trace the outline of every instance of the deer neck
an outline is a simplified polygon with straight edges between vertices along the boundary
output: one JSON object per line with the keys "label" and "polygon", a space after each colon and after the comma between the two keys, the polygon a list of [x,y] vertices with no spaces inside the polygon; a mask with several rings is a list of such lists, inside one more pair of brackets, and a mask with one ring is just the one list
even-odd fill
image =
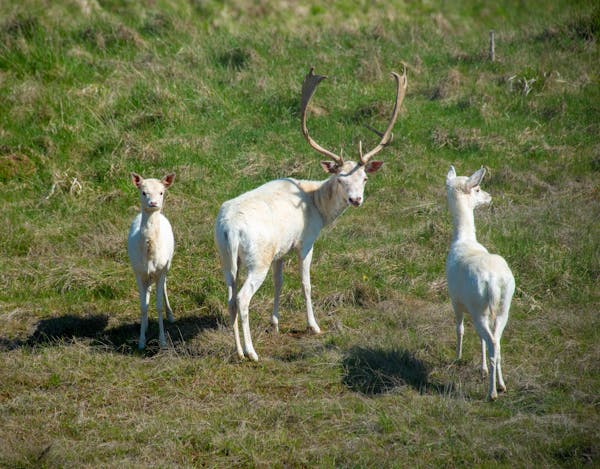
{"label": "deer neck", "polygon": [[156,240],[158,239],[160,232],[160,210],[152,211],[149,212],[142,209],[141,234],[142,238],[146,246],[146,250],[147,254],[151,254],[154,252],[156,245]]}
{"label": "deer neck", "polygon": [[335,177],[331,177],[321,183],[321,186],[314,192],[314,199],[315,205],[320,213],[325,226],[326,226],[332,223],[345,211],[348,206],[345,196],[339,189]]}
{"label": "deer neck", "polygon": [[142,210],[142,226],[147,225],[158,225],[160,222],[160,215],[161,211],[159,210],[150,211]]}
{"label": "deer neck", "polygon": [[453,228],[453,242],[464,241],[476,241],[476,232],[473,209],[467,207],[462,204],[457,204],[452,208]]}

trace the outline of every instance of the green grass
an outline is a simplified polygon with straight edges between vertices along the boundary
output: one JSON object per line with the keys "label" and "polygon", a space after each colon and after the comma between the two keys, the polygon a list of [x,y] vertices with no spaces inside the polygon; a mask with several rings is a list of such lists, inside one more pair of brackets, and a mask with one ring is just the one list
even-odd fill
{"label": "green grass", "polygon": [[[503,466],[583,467],[599,465],[600,311],[600,73],[598,43],[600,10],[592,1],[518,2],[349,2],[221,2],[209,0],[47,2],[30,0],[0,2],[0,197],[4,219],[0,231],[0,467],[258,467],[311,466],[340,467]],[[286,262],[280,335],[268,331],[273,288],[269,277],[251,304],[251,328],[260,363],[242,363],[236,357],[225,304],[225,288],[212,239],[214,217],[222,202],[276,177],[323,178],[318,158],[301,136],[299,121],[300,87],[310,66],[328,77],[313,100],[320,112],[310,116],[311,134],[324,146],[353,156],[360,139],[369,147],[376,141],[362,123],[383,127],[390,112],[394,84],[387,72],[408,66],[409,88],[395,131],[394,143],[381,153],[384,169],[369,180],[364,207],[349,210],[316,241],[312,272],[313,303],[323,335],[306,334],[304,303],[294,255]],[[504,373],[509,392],[494,403],[485,402],[487,383],[479,375],[479,341],[468,321],[463,361],[454,361],[454,322],[446,291],[444,265],[451,233],[443,183],[450,163],[466,175],[483,165],[489,170],[483,185],[495,202],[476,214],[479,241],[507,259],[518,284],[503,342]],[[125,249],[128,226],[139,207],[129,171],[156,178],[174,170],[178,176],[166,200],[165,214],[173,223],[177,247],[168,283],[177,323],[168,326],[170,347],[159,351],[156,317],[151,316],[148,349],[136,351],[139,320],[137,292]],[[496,30],[496,62],[487,61],[488,30]]]}

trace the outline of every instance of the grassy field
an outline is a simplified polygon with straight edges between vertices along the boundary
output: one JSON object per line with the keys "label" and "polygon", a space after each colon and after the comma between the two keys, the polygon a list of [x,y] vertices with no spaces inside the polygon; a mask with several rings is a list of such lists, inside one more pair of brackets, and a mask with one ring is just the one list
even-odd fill
{"label": "grassy field", "polygon": [[[464,467],[591,467],[600,465],[600,54],[598,48],[600,9],[596,2],[551,1],[445,2],[438,1],[308,2],[185,0],[9,0],[0,2],[0,198],[4,222],[0,226],[0,467]],[[324,179],[318,156],[301,137],[299,117],[300,87],[309,66],[328,77],[316,94],[308,126],[321,145],[354,157],[359,139],[372,147],[376,139],[362,124],[384,127],[391,108],[395,84],[387,72],[400,69],[407,65],[409,85],[392,144],[380,154],[386,165],[368,181],[364,206],[349,210],[316,241],[312,270],[313,302],[323,335],[308,335],[295,255],[286,262],[279,336],[268,330],[273,290],[270,277],[251,303],[251,325],[260,363],[238,361],[226,309],[226,293],[211,233],[220,203],[277,176]],[[462,176],[484,166],[489,170],[483,185],[495,201],[476,215],[479,241],[508,260],[518,285],[503,342],[503,363],[508,392],[495,402],[486,402],[487,380],[480,378],[478,337],[467,319],[463,360],[454,361],[454,322],[446,290],[444,264],[451,234],[443,184],[451,163]],[[136,285],[126,256],[126,232],[140,205],[129,175],[130,170],[149,178],[178,173],[163,210],[175,229],[176,251],[169,279],[171,301],[177,321],[168,327],[169,349],[159,350],[156,315],[152,312],[146,352],[138,353],[139,309]],[[495,29],[496,61],[488,61],[488,33]]]}

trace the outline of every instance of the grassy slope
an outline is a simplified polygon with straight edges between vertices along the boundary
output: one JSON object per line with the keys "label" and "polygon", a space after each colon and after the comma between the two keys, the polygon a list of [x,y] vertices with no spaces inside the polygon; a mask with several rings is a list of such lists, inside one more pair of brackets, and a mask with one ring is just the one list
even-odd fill
{"label": "grassy slope", "polygon": [[[511,465],[579,466],[598,461],[599,307],[600,206],[598,196],[600,98],[598,38],[600,12],[589,2],[497,2],[496,7],[473,1],[456,10],[439,2],[336,2],[334,7],[296,3],[185,1],[132,2],[2,2],[0,9],[0,194],[5,222],[0,227],[0,466],[273,465],[379,466],[450,465]],[[384,170],[369,180],[364,207],[349,211],[317,241],[313,266],[313,296],[317,318],[325,333],[317,337],[305,334],[304,307],[294,258],[287,262],[280,336],[266,332],[273,285],[269,279],[252,302],[252,326],[260,364],[238,363],[227,324],[224,289],[212,241],[212,222],[221,202],[274,177],[322,178],[317,155],[310,151],[299,132],[298,111],[300,84],[310,64],[329,76],[314,100],[322,112],[309,118],[316,140],[351,154],[360,138],[374,144],[361,125],[365,120],[381,128],[389,112],[393,84],[386,72],[407,63],[410,88],[396,130],[395,143],[383,152]],[[505,255],[519,284],[502,346],[509,393],[494,404],[484,403],[486,384],[477,374],[479,355],[475,332],[467,326],[464,362],[454,363],[454,326],[444,284],[444,259],[451,233],[442,184],[451,162],[462,175],[485,165],[490,172],[484,184],[495,204],[477,214],[479,239],[492,250]],[[178,245],[169,285],[178,323],[168,328],[174,345],[168,351],[158,352],[155,321],[151,326],[148,352],[135,352],[138,323],[137,293],[124,248],[129,223],[137,209],[137,197],[127,178],[130,169],[152,177],[173,170],[179,175],[168,197],[165,212],[174,225]],[[498,61],[486,61],[487,34],[496,29]]]}

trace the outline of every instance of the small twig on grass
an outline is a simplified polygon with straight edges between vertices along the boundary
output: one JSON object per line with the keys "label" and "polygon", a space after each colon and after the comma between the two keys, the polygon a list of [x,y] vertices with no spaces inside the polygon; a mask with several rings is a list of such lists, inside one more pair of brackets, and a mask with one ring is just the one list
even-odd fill
{"label": "small twig on grass", "polygon": [[403,207],[400,211],[402,212],[417,211],[421,209],[430,207],[436,205],[436,202],[425,202],[427,203],[423,203],[407,207]]}
{"label": "small twig on grass", "polygon": [[52,446],[52,444],[50,444],[44,448],[40,453],[37,458],[36,461],[39,462],[47,455]]}

